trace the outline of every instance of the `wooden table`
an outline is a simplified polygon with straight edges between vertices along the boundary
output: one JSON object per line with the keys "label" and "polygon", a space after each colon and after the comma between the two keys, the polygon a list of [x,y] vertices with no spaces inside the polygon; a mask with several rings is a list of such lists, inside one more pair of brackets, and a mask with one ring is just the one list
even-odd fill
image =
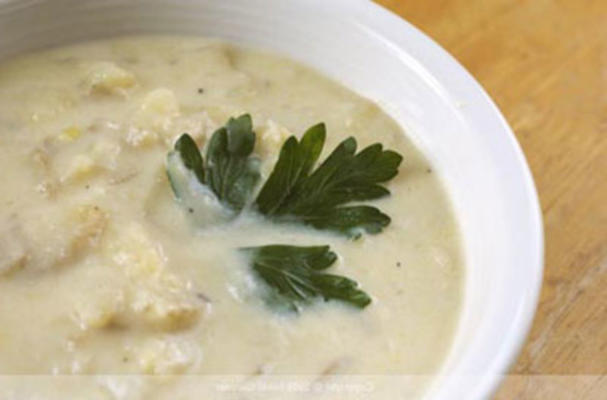
{"label": "wooden table", "polygon": [[384,5],[424,31],[455,56],[480,82],[494,99],[510,123],[528,159],[540,196],[544,218],[546,242],[545,275],[539,308],[526,345],[496,397],[502,399],[607,399],[607,0],[378,0]]}

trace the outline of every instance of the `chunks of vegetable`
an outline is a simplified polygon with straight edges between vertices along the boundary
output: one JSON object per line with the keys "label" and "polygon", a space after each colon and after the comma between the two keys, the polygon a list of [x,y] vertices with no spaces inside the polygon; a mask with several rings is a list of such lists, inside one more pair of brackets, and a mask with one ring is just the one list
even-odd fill
{"label": "chunks of vegetable", "polygon": [[190,288],[188,283],[171,273],[167,267],[167,261],[160,247],[145,231],[142,225],[133,223],[121,229],[108,239],[102,253],[107,257],[108,266],[116,268],[104,279],[112,283],[109,287],[100,287],[76,305],[76,316],[82,329],[105,328],[113,325],[134,327],[141,326],[164,331],[173,331],[189,327],[197,321],[203,309],[200,302]]}
{"label": "chunks of vegetable", "polygon": [[97,245],[107,226],[108,214],[97,206],[88,204],[79,205],[71,207],[64,207],[60,204],[53,204],[44,208],[27,210],[26,215],[13,215],[11,225],[11,233],[3,237],[1,246],[7,249],[1,258],[13,254],[0,264],[11,265],[11,269],[22,267],[34,270],[47,270],[64,264],[85,255],[87,250]]}
{"label": "chunks of vegetable", "polygon": [[123,93],[123,91],[135,85],[136,81],[134,75],[130,72],[120,67],[114,63],[105,61],[91,64],[88,68],[86,82],[91,92],[91,93],[104,94],[110,94]]}

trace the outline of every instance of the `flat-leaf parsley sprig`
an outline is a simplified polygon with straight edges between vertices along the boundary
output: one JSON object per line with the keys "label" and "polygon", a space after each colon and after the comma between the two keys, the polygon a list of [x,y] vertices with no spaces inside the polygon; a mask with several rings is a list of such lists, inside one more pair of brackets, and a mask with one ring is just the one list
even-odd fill
{"label": "flat-leaf parsley sprig", "polygon": [[[246,210],[257,212],[272,222],[300,224],[355,238],[364,232],[374,234],[381,232],[392,220],[376,207],[361,203],[381,198],[391,194],[384,184],[397,175],[403,156],[376,143],[357,152],[357,141],[351,136],[341,142],[321,164],[317,164],[325,144],[326,128],[324,124],[318,124],[308,129],[299,141],[295,136],[289,137],[282,146],[276,164],[254,200],[252,198],[260,178],[259,160],[253,153],[256,137],[250,116],[246,114],[236,118],[230,118],[224,127],[218,129],[212,136],[207,146],[205,160],[193,139],[186,133],[180,137],[167,157],[167,174],[176,197],[200,225],[207,225],[225,210],[232,217]],[[248,262],[258,278],[267,286],[266,304],[297,311],[317,299],[336,300],[364,309],[371,301],[370,296],[360,289],[357,282],[345,277],[324,272],[337,260],[337,255],[326,246],[305,247],[275,244],[241,249],[248,257]]]}
{"label": "flat-leaf parsley sprig", "polygon": [[309,129],[299,142],[293,135],[282,146],[279,158],[271,174],[265,183],[255,202],[259,212],[275,221],[298,222],[319,229],[332,231],[349,236],[358,236],[363,231],[369,233],[378,233],[390,223],[390,218],[375,207],[364,205],[343,206],[347,203],[374,200],[389,195],[390,191],[380,184],[389,181],[398,173],[398,169],[403,157],[392,150],[384,150],[381,144],[372,144],[356,154],[357,143],[353,136],[341,142],[318,168],[313,169],[324,146],[326,131],[325,124],[319,124]]}
{"label": "flat-leaf parsley sprig", "polygon": [[337,260],[337,255],[326,246],[303,247],[286,245],[269,245],[258,247],[240,249],[249,256],[249,261],[253,270],[268,286],[269,290],[265,297],[267,303],[275,307],[298,311],[304,306],[317,299],[332,300],[340,300],[358,308],[365,308],[372,300],[364,291],[360,290],[357,282],[342,276],[330,274],[323,272]]}

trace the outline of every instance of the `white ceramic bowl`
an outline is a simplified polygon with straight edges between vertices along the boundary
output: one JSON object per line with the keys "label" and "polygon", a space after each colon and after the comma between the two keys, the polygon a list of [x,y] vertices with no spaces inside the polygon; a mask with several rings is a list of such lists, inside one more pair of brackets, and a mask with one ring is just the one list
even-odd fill
{"label": "white ceramic bowl", "polygon": [[0,59],[32,49],[95,38],[134,33],[182,33],[207,35],[282,53],[312,66],[380,104],[399,122],[431,161],[444,180],[455,207],[463,235],[467,264],[467,273],[464,305],[455,342],[438,378],[428,394],[432,398],[478,399],[488,397],[517,354],[529,328],[535,309],[542,278],[543,244],[541,216],[533,181],[520,148],[501,114],[477,82],[447,53],[408,23],[367,0],[72,0],[0,0]]}

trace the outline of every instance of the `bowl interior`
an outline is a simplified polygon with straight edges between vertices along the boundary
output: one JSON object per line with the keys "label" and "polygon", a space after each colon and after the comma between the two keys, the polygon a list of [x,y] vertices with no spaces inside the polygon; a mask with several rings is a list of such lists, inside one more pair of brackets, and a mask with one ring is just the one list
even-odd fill
{"label": "bowl interior", "polygon": [[409,136],[431,161],[444,181],[456,211],[463,237],[467,267],[464,305],[454,345],[430,394],[431,398],[482,398],[487,397],[518,351],[534,314],[542,273],[542,230],[537,198],[530,173],[517,143],[500,113],[473,78],[442,49],[410,25],[367,0],[233,0],[229,1],[197,0],[149,0],[144,2],[121,0],[0,0],[0,59],[28,50],[89,39],[135,33],[181,33],[207,35],[285,54],[323,72],[378,103],[405,128]]}

